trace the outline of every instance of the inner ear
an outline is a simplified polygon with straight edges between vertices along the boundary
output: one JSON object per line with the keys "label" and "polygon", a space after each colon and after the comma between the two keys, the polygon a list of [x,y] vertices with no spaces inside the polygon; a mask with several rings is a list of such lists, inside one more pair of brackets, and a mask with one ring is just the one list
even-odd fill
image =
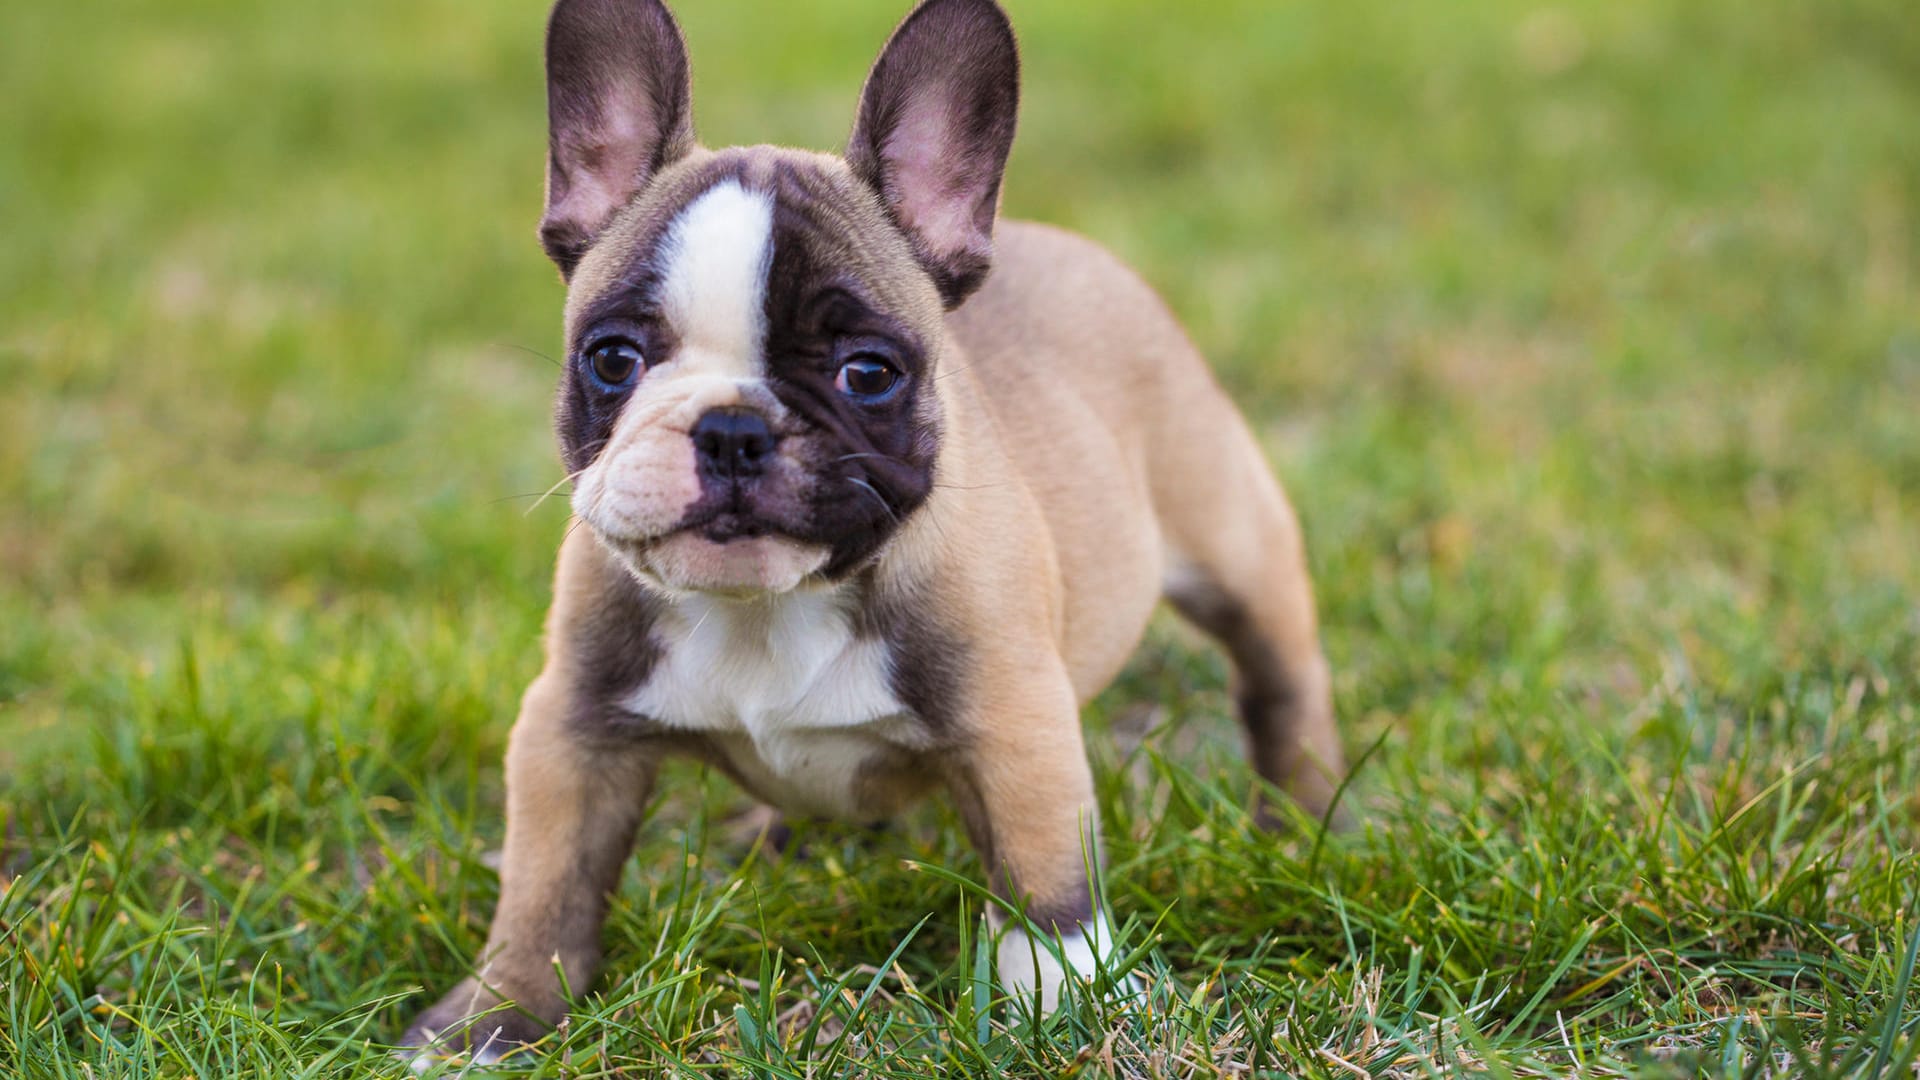
{"label": "inner ear", "polygon": [[846,156],[855,173],[877,191],[896,224],[905,232],[949,309],[956,306],[982,284],[990,265],[1000,186],[1015,130],[1019,78],[1017,48],[1010,23],[994,0],[926,0],[898,26],[868,76]]}
{"label": "inner ear", "polygon": [[539,228],[542,245],[564,275],[568,275],[617,210],[624,206],[659,169],[685,155],[694,145],[689,64],[681,31],[662,0],[558,0],[549,19],[546,45],[549,121],[546,209]]}

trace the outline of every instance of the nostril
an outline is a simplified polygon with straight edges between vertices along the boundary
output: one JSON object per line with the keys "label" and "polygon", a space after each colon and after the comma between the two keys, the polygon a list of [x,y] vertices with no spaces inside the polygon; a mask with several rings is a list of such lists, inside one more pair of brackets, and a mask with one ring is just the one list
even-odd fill
{"label": "nostril", "polygon": [[765,420],[759,413],[742,409],[715,409],[703,415],[690,432],[696,453],[705,466],[730,474],[736,474],[756,468],[772,451],[776,440]]}

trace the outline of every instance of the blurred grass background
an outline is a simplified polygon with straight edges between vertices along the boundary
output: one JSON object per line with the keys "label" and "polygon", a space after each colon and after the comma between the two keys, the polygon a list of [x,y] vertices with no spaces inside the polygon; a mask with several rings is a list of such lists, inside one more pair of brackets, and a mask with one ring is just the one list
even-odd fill
{"label": "blurred grass background", "polygon": [[[1093,712],[1122,914],[1160,927],[1153,962],[1186,1010],[1178,1026],[1240,1065],[1312,1072],[1462,1066],[1700,1071],[1882,1067],[1913,1047],[1912,961],[1920,637],[1920,22],[1910,0],[1372,3],[1007,0],[1023,39],[1026,101],[1004,209],[1090,233],[1160,286],[1260,430],[1305,517],[1350,750],[1375,745],[1352,793],[1372,829],[1322,845],[1249,836],[1220,663],[1167,626]],[[561,475],[547,426],[562,288],[533,242],[545,132],[538,1],[275,4],[79,0],[0,12],[0,882],[0,1065],[25,1074],[216,1075],[303,1061],[316,1074],[359,1075],[430,989],[451,984],[483,935],[494,885],[476,856],[499,836],[499,758],[518,692],[530,676],[564,499],[526,510]],[[587,1067],[796,1068],[760,1030],[820,989],[783,962],[878,964],[921,915],[939,913],[902,962],[931,1002],[967,1000],[952,884],[889,870],[906,857],[971,868],[953,821],[933,811],[912,831],[876,842],[824,830],[825,858],[769,871],[718,837],[707,893],[745,883],[688,945],[705,973],[658,1015],[659,1044],[616,1032]],[[866,66],[904,5],[896,0],[684,2],[703,140],[838,146]],[[594,1017],[637,1009],[683,896],[682,868],[737,801],[691,769],[642,841]],[[1098,1019],[1050,1039],[964,1031],[932,1013],[921,1027],[852,1029],[955,1070],[1055,1071],[1102,1041]]]}

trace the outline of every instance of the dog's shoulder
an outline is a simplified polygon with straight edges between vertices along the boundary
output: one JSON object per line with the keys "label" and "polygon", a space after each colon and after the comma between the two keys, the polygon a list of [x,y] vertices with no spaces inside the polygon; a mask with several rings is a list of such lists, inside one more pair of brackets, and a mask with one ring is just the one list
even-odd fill
{"label": "dog's shoulder", "polygon": [[1004,220],[995,231],[993,268],[977,295],[948,315],[949,327],[972,363],[986,370],[1005,368],[1017,380],[1034,373],[1063,374],[1072,382],[1152,381],[1169,366],[1190,366],[1197,357],[1176,316],[1152,286],[1122,259],[1089,237],[1055,226],[1019,220]]}

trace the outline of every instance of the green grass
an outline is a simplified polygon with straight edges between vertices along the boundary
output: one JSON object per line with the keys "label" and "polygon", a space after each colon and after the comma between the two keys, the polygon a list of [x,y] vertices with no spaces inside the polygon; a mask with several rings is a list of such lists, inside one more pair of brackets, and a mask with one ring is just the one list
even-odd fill
{"label": "green grass", "polygon": [[[816,828],[803,858],[776,859],[743,839],[728,785],[689,766],[670,770],[608,927],[609,969],[535,1068],[541,1076],[1138,1075],[1912,1074],[1920,1032],[1920,222],[1920,23],[1907,0],[1375,4],[1010,0],[1026,42],[1027,100],[1007,209],[1084,230],[1122,252],[1163,289],[1261,430],[1306,519],[1362,830],[1274,841],[1251,831],[1221,662],[1168,622],[1088,717],[1110,842],[1110,893],[1151,1000],[1132,1012],[1084,1001],[1042,1032],[990,1007],[978,960],[978,868],[951,813],[933,805],[887,835]],[[537,0],[319,3],[8,3],[0,21],[0,1076],[398,1076],[384,1046],[473,956],[494,901],[504,733],[531,673],[563,500],[526,509],[561,473],[546,429],[561,289],[533,243],[544,135]],[[684,2],[706,139],[836,145],[897,0]]]}

